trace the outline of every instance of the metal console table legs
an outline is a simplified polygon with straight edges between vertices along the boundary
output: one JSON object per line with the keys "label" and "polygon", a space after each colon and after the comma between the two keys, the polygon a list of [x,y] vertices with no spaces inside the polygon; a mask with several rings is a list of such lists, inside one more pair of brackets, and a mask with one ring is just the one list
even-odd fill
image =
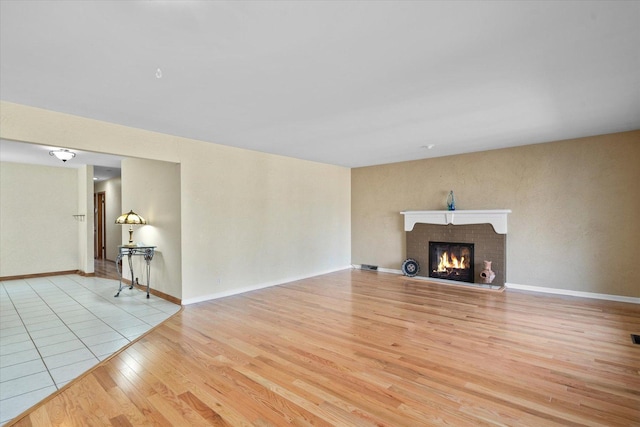
{"label": "metal console table legs", "polygon": [[122,285],[124,269],[121,270],[119,265],[125,255],[128,259],[129,269],[131,273],[131,285],[128,289],[132,289],[135,283],[135,277],[133,268],[132,257],[135,256],[143,256],[146,264],[147,288],[147,298],[149,298],[150,282],[150,264],[155,252],[156,246],[135,246],[121,245],[119,249],[118,255],[116,259],[116,268],[120,278],[118,291],[113,297],[118,297],[123,287]]}

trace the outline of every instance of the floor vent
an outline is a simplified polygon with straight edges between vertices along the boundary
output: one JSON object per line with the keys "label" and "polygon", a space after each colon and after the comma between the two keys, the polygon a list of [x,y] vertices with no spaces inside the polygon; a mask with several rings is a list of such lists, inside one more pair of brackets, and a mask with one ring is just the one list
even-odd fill
{"label": "floor vent", "polygon": [[635,334],[631,334],[631,338],[633,343],[636,344],[640,345],[640,335]]}

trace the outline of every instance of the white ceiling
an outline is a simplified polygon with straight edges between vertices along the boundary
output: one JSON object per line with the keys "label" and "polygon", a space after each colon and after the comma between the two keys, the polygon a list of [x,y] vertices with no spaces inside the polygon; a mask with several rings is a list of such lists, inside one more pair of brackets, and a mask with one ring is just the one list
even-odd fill
{"label": "white ceiling", "polygon": [[121,175],[121,163],[122,157],[118,156],[79,150],[69,150],[77,155],[68,161],[64,162],[49,154],[52,151],[63,147],[57,147],[23,143],[4,139],[0,139],[0,162],[6,162],[34,164],[55,167],[60,167],[72,169],[77,169],[84,165],[94,165],[94,179],[98,181],[110,179]]}
{"label": "white ceiling", "polygon": [[[22,1],[0,1],[0,99],[173,135],[350,167],[396,162],[629,130],[640,129],[640,1],[470,1]],[[159,67],[163,77],[155,77]]]}

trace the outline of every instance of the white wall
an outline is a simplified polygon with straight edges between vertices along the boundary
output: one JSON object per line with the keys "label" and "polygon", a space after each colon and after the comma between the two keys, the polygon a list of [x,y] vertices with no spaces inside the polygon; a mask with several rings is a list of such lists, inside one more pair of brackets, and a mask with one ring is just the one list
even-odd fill
{"label": "white wall", "polygon": [[[122,161],[122,180],[125,184],[122,189],[122,202],[123,212],[132,210],[147,220],[148,225],[134,227],[134,242],[157,246],[151,265],[150,286],[157,290],[180,299],[182,295],[182,274],[180,185],[180,164],[159,161],[127,158]],[[140,272],[140,284],[146,284],[146,265],[142,257],[136,257],[135,272]],[[121,243],[127,243],[129,238],[128,226],[121,226]]]}
{"label": "white wall", "polygon": [[82,272],[89,274],[94,272],[94,222],[93,209],[94,205],[93,194],[93,165],[85,165],[77,169],[78,191],[78,203],[77,212],[84,216],[78,220],[78,253],[79,257],[78,262],[78,269]]}
{"label": "white wall", "polygon": [[[1,101],[0,106],[0,137],[13,140],[180,163],[182,263],[182,300],[191,302],[345,268],[350,265],[351,237],[350,212],[350,169],[260,153],[136,129]],[[123,192],[128,183],[123,175]]]}
{"label": "white wall", "polygon": [[350,266],[350,169],[199,142],[184,145],[182,152],[182,171],[183,265],[190,268],[183,268],[183,299],[188,302],[233,292],[320,274]]}
{"label": "white wall", "polygon": [[78,197],[79,191],[77,170],[69,168],[30,165],[4,162],[0,164],[0,277],[30,274],[47,273],[80,269],[79,234],[81,225],[72,216],[78,213]]}

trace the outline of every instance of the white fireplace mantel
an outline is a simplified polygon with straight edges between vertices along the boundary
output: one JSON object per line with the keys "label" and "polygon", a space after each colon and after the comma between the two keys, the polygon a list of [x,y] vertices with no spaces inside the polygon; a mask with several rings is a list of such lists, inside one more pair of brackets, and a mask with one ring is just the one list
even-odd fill
{"label": "white fireplace mantel", "polygon": [[456,210],[452,211],[445,210],[441,211],[404,211],[400,213],[405,216],[405,231],[412,231],[416,223],[420,223],[442,225],[446,225],[450,224],[455,225],[483,224],[488,223],[492,225],[496,233],[503,234],[507,234],[507,216],[512,210]]}

